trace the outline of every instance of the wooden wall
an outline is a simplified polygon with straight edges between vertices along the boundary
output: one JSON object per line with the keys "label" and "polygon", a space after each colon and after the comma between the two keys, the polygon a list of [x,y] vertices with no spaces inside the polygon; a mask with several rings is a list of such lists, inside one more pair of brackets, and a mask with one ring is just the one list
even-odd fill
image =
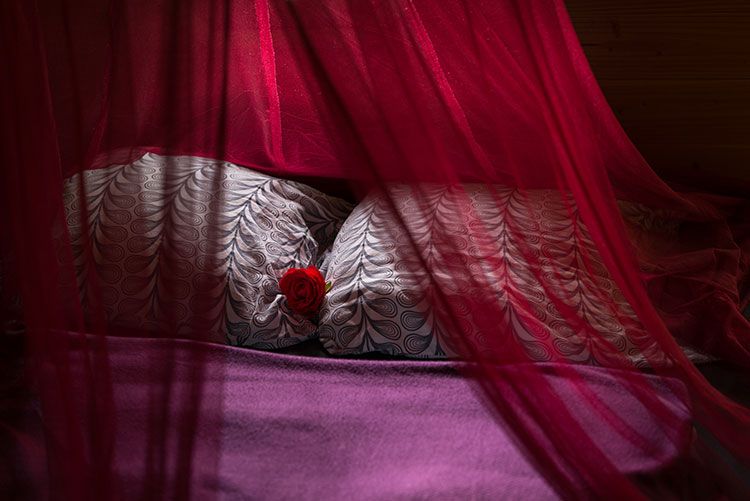
{"label": "wooden wall", "polygon": [[750,195],[750,0],[566,0],[566,5],[593,70],[608,100],[630,137],[653,167],[665,178],[710,185],[721,190]]}

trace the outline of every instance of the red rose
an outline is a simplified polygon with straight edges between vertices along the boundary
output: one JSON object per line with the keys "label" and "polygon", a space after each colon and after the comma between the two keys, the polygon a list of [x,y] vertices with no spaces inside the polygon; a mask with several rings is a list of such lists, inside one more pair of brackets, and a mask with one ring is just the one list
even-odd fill
{"label": "red rose", "polygon": [[305,269],[301,268],[293,268],[288,270],[282,277],[279,282],[279,286],[282,292],[286,297],[287,303],[290,309],[295,312],[307,316],[314,315],[319,309],[327,290],[327,285],[323,277],[318,269],[312,266]]}

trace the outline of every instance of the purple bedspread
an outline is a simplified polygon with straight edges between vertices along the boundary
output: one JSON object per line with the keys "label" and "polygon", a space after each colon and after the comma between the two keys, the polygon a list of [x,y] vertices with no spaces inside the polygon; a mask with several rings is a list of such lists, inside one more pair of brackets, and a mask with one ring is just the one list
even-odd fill
{"label": "purple bedspread", "polygon": [[[195,440],[190,491],[192,499],[554,499],[555,494],[535,471],[483,404],[471,383],[459,374],[451,362],[384,361],[324,359],[262,352],[180,341],[113,338],[109,343],[118,414],[116,466],[118,489],[124,499],[143,498],[143,478],[160,464],[168,478],[178,467],[171,456],[158,456],[146,444],[166,444],[166,450],[178,450],[187,435]],[[615,374],[602,369],[582,368],[582,372],[611,406],[639,424],[638,431],[651,437],[657,452],[648,455],[614,438],[614,432],[601,425],[588,427],[593,435],[624,472],[654,472],[683,453],[665,438],[635,402],[619,389]],[[38,458],[42,445],[31,423],[38,414],[29,408],[26,416],[10,434],[18,474],[27,478],[29,490],[43,489],[44,465]],[[195,399],[188,381],[195,376],[195,358],[203,360],[203,413],[187,434],[171,427],[160,429],[158,423],[181,421],[177,417]],[[170,372],[175,378],[169,395],[152,382]],[[172,420],[166,421],[153,410],[161,401]],[[669,405],[678,406],[677,400],[666,388],[661,396]],[[570,391],[565,382],[549,373],[560,392]],[[684,410],[686,444],[689,437],[689,413]],[[160,488],[169,493],[173,483],[169,480]],[[595,422],[591,416],[580,415],[581,422]]]}

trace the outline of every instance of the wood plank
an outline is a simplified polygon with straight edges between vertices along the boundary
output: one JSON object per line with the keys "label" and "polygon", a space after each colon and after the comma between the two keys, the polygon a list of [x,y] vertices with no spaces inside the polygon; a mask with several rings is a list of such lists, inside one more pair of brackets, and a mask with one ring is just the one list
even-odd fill
{"label": "wood plank", "polygon": [[702,144],[709,145],[745,145],[750,143],[750,80],[609,80],[601,83],[602,88],[618,118],[631,137],[639,142],[657,142]]}
{"label": "wood plank", "polygon": [[646,143],[638,144],[639,150],[651,164],[659,166],[658,173],[665,179],[730,194],[747,196],[750,192],[750,146],[721,146],[702,144],[676,143]]}
{"label": "wood plank", "polygon": [[599,79],[641,78],[668,79],[699,78],[722,79],[750,78],[750,2],[743,0],[689,1],[661,0],[567,0],[566,4],[582,45]]}

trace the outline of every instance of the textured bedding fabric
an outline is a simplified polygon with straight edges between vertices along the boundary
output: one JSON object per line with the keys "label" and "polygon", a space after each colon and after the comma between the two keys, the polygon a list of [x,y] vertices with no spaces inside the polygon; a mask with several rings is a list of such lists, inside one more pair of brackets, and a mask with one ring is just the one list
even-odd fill
{"label": "textured bedding fabric", "polygon": [[[179,334],[188,337],[196,331],[204,340],[207,331],[215,341],[267,349],[289,346],[310,337],[317,327],[313,321],[289,310],[278,288],[278,280],[288,268],[319,264],[352,206],[297,182],[278,179],[233,164],[195,157],[167,157],[148,153],[133,163],[84,172],[91,245],[104,306],[112,328],[154,330],[171,318]],[[79,208],[79,174],[66,181],[64,199],[77,266],[79,286],[85,293],[88,274]]]}
{"label": "textured bedding fabric", "polygon": [[[117,427],[115,450],[115,480],[121,499],[143,499],[148,459],[155,457],[147,444],[164,444],[168,451],[164,463],[151,463],[153,469],[163,465],[167,481],[158,492],[170,498],[176,465],[173,456],[181,445],[178,427],[159,428],[159,404],[164,403],[166,416],[185,421],[184,410],[194,408],[189,381],[194,378],[198,359],[204,376],[202,412],[189,434],[195,445],[190,489],[191,499],[345,499],[555,499],[555,494],[515,446],[513,441],[482,403],[473,386],[451,362],[341,360],[301,357],[185,341],[110,338],[108,342]],[[690,415],[675,395],[685,392],[680,383],[647,376],[656,396],[677,413],[680,435],[670,439],[625,389],[617,371],[585,366],[574,369],[615,415],[626,416],[644,442],[626,440],[588,407],[577,405],[576,385],[560,375],[553,364],[540,364],[532,370],[543,371],[598,446],[620,470],[629,474],[652,474],[680,458],[688,444],[691,432]],[[13,425],[0,429],[0,440],[15,459],[12,474],[17,487],[29,498],[43,497],[47,488],[41,433],[37,411],[17,400],[3,399],[3,413]],[[168,400],[158,384],[171,371],[173,383]],[[518,376],[529,366],[521,365],[499,369],[502,373]],[[154,432],[164,440],[154,442]]]}
{"label": "textured bedding fabric", "polygon": [[[546,291],[552,291],[587,324],[640,367],[647,364],[643,355],[650,341],[638,319],[602,263],[601,258],[575,208],[556,190],[519,190],[503,187],[422,185],[417,188],[404,185],[392,185],[386,197],[381,191],[369,194],[350,214],[333,244],[327,278],[333,285],[321,313],[319,335],[324,347],[333,354],[355,354],[377,352],[423,358],[452,357],[447,328],[431,308],[435,301],[421,260],[440,259],[440,271],[450,278],[466,275],[466,266],[452,256],[442,256],[441,240],[448,233],[453,240],[443,247],[461,249],[466,256],[486,256],[477,260],[499,272],[500,280],[487,285],[488,294],[494,294],[503,306],[504,315],[497,328],[523,348],[530,360],[546,361],[558,359],[603,366],[608,349],[597,351],[598,342],[570,326]],[[459,301],[466,295],[459,283],[442,281],[439,285],[449,296]],[[458,319],[467,335],[482,343],[470,315]],[[399,225],[390,201],[403,217],[408,233]],[[416,256],[409,238],[413,237],[424,255]],[[535,263],[525,260],[523,251],[535,253]],[[602,291],[610,298],[606,303],[596,298]],[[697,361],[702,357],[689,349],[687,353]],[[481,280],[485,270],[476,270]],[[650,364],[661,363],[652,356]]]}

